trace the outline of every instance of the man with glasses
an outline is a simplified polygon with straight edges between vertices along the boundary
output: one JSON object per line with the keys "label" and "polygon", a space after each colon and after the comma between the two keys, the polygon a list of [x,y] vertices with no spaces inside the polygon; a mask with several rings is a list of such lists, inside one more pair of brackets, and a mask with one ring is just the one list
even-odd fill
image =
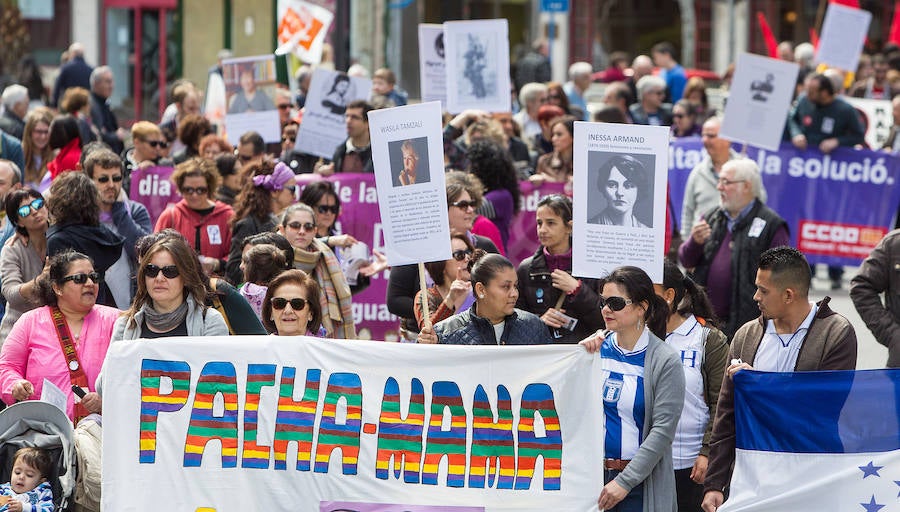
{"label": "man with glasses", "polygon": [[249,131],[240,136],[237,155],[242,167],[245,168],[253,164],[257,164],[261,162],[265,154],[266,145],[262,137],[258,132],[253,131]]}
{"label": "man with glasses", "polygon": [[135,245],[138,239],[152,232],[152,225],[149,213],[145,206],[135,201],[130,201],[124,193],[122,187],[124,175],[122,161],[118,155],[105,148],[93,151],[85,159],[84,172],[96,184],[100,198],[100,222],[112,231],[125,239],[122,249],[122,257],[106,271],[106,280],[119,308],[127,308],[133,297],[134,291],[131,285],[131,276],[136,273]]}
{"label": "man with glasses", "polygon": [[748,158],[729,161],[723,165],[717,184],[720,198],[718,206],[703,215],[691,229],[690,236],[679,248],[679,258],[683,266],[692,270],[692,277],[699,284],[707,287],[707,293],[717,316],[723,323],[722,330],[730,339],[739,327],[759,315],[759,310],[754,300],[756,268],[759,257],[766,249],[790,244],[787,223],[775,212],[766,206],[761,199],[761,177],[756,163]]}
{"label": "man with glasses", "polygon": [[650,75],[641,78],[636,85],[639,101],[628,108],[634,124],[661,126],[671,126],[673,119],[671,106],[664,103],[666,84],[664,80],[656,76]]}

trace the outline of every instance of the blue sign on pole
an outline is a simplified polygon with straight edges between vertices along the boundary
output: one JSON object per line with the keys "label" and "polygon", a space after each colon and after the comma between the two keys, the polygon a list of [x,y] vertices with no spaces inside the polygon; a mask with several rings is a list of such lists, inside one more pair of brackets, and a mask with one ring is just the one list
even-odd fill
{"label": "blue sign on pole", "polygon": [[541,12],[556,12],[560,13],[564,12],[568,12],[569,8],[569,0],[541,0]]}

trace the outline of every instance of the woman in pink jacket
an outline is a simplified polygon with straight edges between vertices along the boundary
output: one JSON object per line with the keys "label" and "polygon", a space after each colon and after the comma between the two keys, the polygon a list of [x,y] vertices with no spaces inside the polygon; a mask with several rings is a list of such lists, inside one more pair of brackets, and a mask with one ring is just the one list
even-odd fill
{"label": "woman in pink jacket", "polygon": [[[88,256],[68,249],[52,257],[48,274],[39,279],[39,294],[45,306],[24,313],[15,324],[0,351],[0,395],[5,403],[10,405],[18,401],[40,398],[45,378],[60,389],[67,397],[67,414],[75,423],[87,414],[101,412],[101,398],[94,390],[94,383],[100,370],[108,348],[114,324],[120,313],[117,309],[96,304],[100,278]],[[80,403],[76,403],[72,386],[78,386],[85,394]]]}

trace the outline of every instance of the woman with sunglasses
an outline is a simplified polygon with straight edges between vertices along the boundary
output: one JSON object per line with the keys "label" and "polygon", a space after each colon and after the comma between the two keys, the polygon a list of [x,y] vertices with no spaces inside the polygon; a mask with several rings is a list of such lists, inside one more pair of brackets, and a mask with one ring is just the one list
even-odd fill
{"label": "woman with sunglasses", "polygon": [[640,268],[627,266],[616,269],[604,279],[600,301],[607,330],[581,342],[590,353],[600,352],[603,385],[602,392],[606,426],[605,435],[604,486],[597,501],[602,510],[620,512],[675,511],[677,507],[672,452],[672,443],[684,403],[685,381],[681,360],[673,348],[664,342],[669,308],[665,301],[656,294],[650,277]]}
{"label": "woman with sunglasses", "polygon": [[277,216],[296,199],[296,180],[294,174],[287,165],[281,162],[275,163],[270,160],[264,160],[247,167],[245,175],[250,177],[237,197],[234,216],[231,220],[232,237],[228,260],[226,267],[226,276],[233,284],[243,283],[243,278],[240,268],[244,238],[263,232],[274,230],[277,225]]}
{"label": "woman with sunglasses", "polygon": [[538,315],[547,326],[557,343],[576,343],[604,326],[598,303],[599,281],[591,278],[576,278],[572,276],[572,234],[573,224],[571,199],[561,194],[554,194],[541,199],[536,210],[537,232],[540,245],[534,254],[522,261],[517,270],[520,292],[516,307]]}
{"label": "woman with sunglasses", "polygon": [[[101,412],[101,399],[94,391],[94,383],[99,373],[106,354],[114,324],[120,312],[116,309],[96,304],[99,276],[88,256],[69,250],[50,258],[47,271],[39,280],[37,293],[39,302],[46,305],[23,314],[15,324],[0,350],[0,395],[8,406],[18,401],[39,399],[45,378],[67,395],[67,415],[75,422],[88,414]],[[72,385],[80,386],[87,394],[75,405]]]}
{"label": "woman with sunglasses", "polygon": [[168,159],[164,162],[161,156],[161,150],[168,147],[168,142],[159,126],[149,121],[138,121],[131,128],[133,147],[126,149],[123,158],[125,165],[125,174],[129,175],[135,168],[144,168],[172,163]]}
{"label": "woman with sunglasses", "polygon": [[[428,262],[423,265],[434,283],[427,291],[428,308],[432,325],[468,309],[474,303],[468,267],[468,263],[474,252],[474,248],[467,237],[458,234],[451,236],[452,258],[444,261]],[[423,298],[421,290],[416,294],[414,309],[419,329],[424,325]]]}
{"label": "woman with sunglasses", "polygon": [[418,343],[434,344],[483,345],[529,345],[554,343],[543,321],[534,314],[515,308],[518,295],[516,269],[509,260],[498,254],[489,254],[477,248],[468,264],[471,285],[475,296],[475,303],[471,308],[434,325],[431,329],[423,328],[418,335]]}
{"label": "woman with sunglasses", "polygon": [[221,179],[215,164],[211,161],[200,158],[194,158],[176,166],[171,179],[182,196],[182,200],[166,209],[158,218],[154,231],[160,231],[166,228],[173,228],[181,233],[199,255],[203,270],[208,274],[224,274],[232,240],[230,221],[235,212],[229,205],[210,199],[218,187]]}
{"label": "woman with sunglasses", "polygon": [[281,336],[320,335],[321,329],[322,309],[319,301],[320,289],[317,281],[301,270],[292,269],[282,272],[270,282],[262,307],[262,320],[265,327],[270,333]]}
{"label": "woman with sunglasses", "polygon": [[680,99],[673,105],[672,110],[673,122],[671,128],[671,134],[673,138],[696,137],[700,135],[701,129],[701,125],[697,123],[697,113],[699,110],[699,106],[686,99]]}
{"label": "woman with sunglasses", "polygon": [[39,191],[46,191],[50,185],[50,177],[47,167],[49,163],[53,158],[53,150],[49,144],[49,128],[53,118],[53,112],[47,107],[38,107],[26,115],[22,146],[25,163],[23,183],[27,186]]}
{"label": "woman with sunglasses", "polygon": [[191,248],[179,237],[170,236],[156,242],[141,256],[137,278],[137,290],[130,309],[117,320],[112,336],[112,341],[183,336],[226,336],[230,333],[224,319],[216,309],[206,306],[205,301],[207,294],[206,277],[197,264],[197,260]]}
{"label": "woman with sunglasses", "polygon": [[338,260],[327,245],[316,238],[316,215],[312,208],[302,203],[297,203],[288,207],[282,215],[278,230],[290,243],[294,250],[294,258],[293,267],[303,271],[316,280],[321,290],[318,299],[321,305],[322,317],[321,321],[325,329],[327,337],[342,339],[356,339],[356,332],[353,320],[351,292]]}
{"label": "woman with sunglasses", "polygon": [[16,234],[0,253],[0,287],[7,302],[6,310],[0,325],[0,343],[6,338],[15,323],[23,313],[39,306],[38,295],[38,281],[45,267],[47,248],[48,215],[42,195],[34,189],[26,188],[10,192],[5,200],[5,208],[8,221],[15,227]]}

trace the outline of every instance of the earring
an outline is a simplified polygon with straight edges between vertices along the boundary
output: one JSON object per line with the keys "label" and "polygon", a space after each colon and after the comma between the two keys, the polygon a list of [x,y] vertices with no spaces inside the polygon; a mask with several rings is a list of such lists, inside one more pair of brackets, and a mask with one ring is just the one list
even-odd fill
{"label": "earring", "polygon": [[479,298],[482,299],[486,298],[485,297],[485,295],[483,294],[479,294]]}

